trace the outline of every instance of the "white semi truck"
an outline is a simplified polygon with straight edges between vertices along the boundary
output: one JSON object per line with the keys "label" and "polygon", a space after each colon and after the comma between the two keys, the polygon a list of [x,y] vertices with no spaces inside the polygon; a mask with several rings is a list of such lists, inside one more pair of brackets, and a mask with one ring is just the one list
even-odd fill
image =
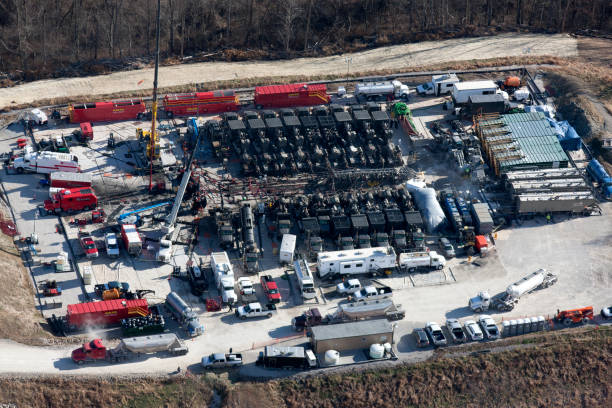
{"label": "white semi truck", "polygon": [[397,258],[393,247],[378,247],[339,251],[321,252],[317,254],[317,266],[319,277],[335,277],[362,274],[371,274],[376,275],[395,268],[397,264]]}
{"label": "white semi truck", "polygon": [[486,311],[490,308],[494,308],[499,311],[509,311],[513,309],[523,295],[530,293],[536,290],[546,288],[554,284],[558,280],[557,276],[543,269],[539,269],[511,285],[507,287],[506,291],[498,295],[491,297],[487,291],[482,291],[476,296],[468,300],[470,309],[478,313]]}
{"label": "white semi truck", "polygon": [[460,81],[456,74],[452,73],[447,73],[449,74],[435,75],[432,76],[432,81],[421,85],[417,86],[416,91],[421,95],[433,95],[437,96],[450,93],[452,90],[454,84],[460,82]]}
{"label": "white semi truck", "polygon": [[221,292],[223,303],[236,303],[237,297],[234,288],[235,284],[233,268],[226,252],[217,252],[211,254],[211,265],[217,287]]}
{"label": "white semi truck", "polygon": [[426,251],[420,252],[401,253],[399,257],[399,265],[401,269],[411,272],[421,269],[436,269],[440,270],[443,269],[446,263],[446,259],[435,251]]}
{"label": "white semi truck", "polygon": [[355,86],[355,97],[359,97],[362,96],[368,99],[379,97],[402,99],[406,100],[409,96],[409,87],[397,80],[392,81],[380,82],[370,82],[360,83]]}
{"label": "white semi truck", "polygon": [[66,172],[80,172],[80,169],[77,157],[68,153],[52,152],[45,151],[43,152],[33,152],[27,149],[24,155],[25,156],[16,158],[13,162],[13,167],[18,173],[31,172],[45,174],[59,171]]}

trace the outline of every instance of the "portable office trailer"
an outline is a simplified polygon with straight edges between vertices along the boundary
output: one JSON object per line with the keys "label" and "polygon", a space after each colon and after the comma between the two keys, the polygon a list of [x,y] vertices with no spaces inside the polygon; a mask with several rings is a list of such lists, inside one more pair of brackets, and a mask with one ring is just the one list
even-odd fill
{"label": "portable office trailer", "polygon": [[489,95],[497,93],[498,89],[497,85],[492,80],[485,80],[481,81],[474,81],[460,82],[453,84],[452,93],[452,97],[454,105],[463,105],[467,104],[470,96],[475,95]]}
{"label": "portable office trailer", "polygon": [[340,324],[315,326],[310,328],[310,338],[313,349],[317,354],[331,350],[342,351],[349,350],[368,349],[372,344],[393,343],[393,326],[388,320],[383,319],[344,323]]}
{"label": "portable office trailer", "polygon": [[283,234],[283,237],[281,243],[279,255],[280,263],[283,264],[289,264],[293,262],[294,255],[296,244],[296,235],[290,234]]}
{"label": "portable office trailer", "polygon": [[318,253],[317,260],[317,266],[320,277],[342,275],[350,275],[368,273],[376,273],[396,267],[397,257],[393,247],[376,247],[372,248],[364,248],[356,250],[351,250],[324,252]]}

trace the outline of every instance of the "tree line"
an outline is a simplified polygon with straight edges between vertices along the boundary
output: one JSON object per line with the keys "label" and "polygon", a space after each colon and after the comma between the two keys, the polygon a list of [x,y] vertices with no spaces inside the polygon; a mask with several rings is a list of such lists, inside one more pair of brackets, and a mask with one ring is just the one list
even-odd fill
{"label": "tree line", "polygon": [[[608,0],[161,0],[161,51],[165,58],[212,54],[210,58],[278,58],[306,55],[317,55],[354,50],[368,46],[506,31],[519,28],[533,31],[564,32],[585,29],[611,31],[612,4]],[[151,57],[155,46],[156,0],[2,0],[0,4],[0,71],[42,76],[56,73],[63,68],[88,61],[121,60],[137,57]]]}

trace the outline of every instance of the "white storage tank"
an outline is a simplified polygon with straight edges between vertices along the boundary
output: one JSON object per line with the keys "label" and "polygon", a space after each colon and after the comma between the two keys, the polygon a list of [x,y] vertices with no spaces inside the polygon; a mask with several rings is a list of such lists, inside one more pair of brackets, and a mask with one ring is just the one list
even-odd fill
{"label": "white storage tank", "polygon": [[383,345],[376,343],[375,343],[371,345],[369,350],[370,358],[375,359],[379,359],[384,357],[385,350]]}
{"label": "white storage tank", "polygon": [[326,365],[337,365],[339,361],[339,352],[335,350],[329,350],[325,352],[324,359]]}
{"label": "white storage tank", "polygon": [[546,321],[544,317],[545,316],[538,316],[538,331],[541,331],[545,329]]}
{"label": "white storage tank", "polygon": [[516,336],[517,334],[517,320],[511,320],[510,323],[510,335],[512,336]]}
{"label": "white storage tank", "polygon": [[531,317],[530,320],[530,330],[531,332],[535,332],[538,331],[538,318],[536,317]]}
{"label": "white storage tank", "polygon": [[296,245],[296,235],[290,234],[283,234],[283,236],[280,249],[279,258],[281,264],[289,264],[293,263],[294,254]]}
{"label": "white storage tank", "polygon": [[502,334],[505,338],[506,337],[510,336],[510,321],[502,321]]}
{"label": "white storage tank", "polygon": [[535,272],[534,272],[511,285],[508,286],[506,292],[510,295],[516,298],[519,298],[526,293],[531,291],[543,283],[545,274],[544,270],[541,269]]}
{"label": "white storage tank", "polygon": [[388,343],[384,343],[383,346],[385,350],[385,353],[390,354],[392,350],[392,346],[391,344],[387,342]]}

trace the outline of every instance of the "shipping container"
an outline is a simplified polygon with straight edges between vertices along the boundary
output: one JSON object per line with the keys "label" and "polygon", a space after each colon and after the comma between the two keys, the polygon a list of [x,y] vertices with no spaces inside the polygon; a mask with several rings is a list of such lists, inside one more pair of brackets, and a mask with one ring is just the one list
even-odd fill
{"label": "shipping container", "polygon": [[90,187],[92,183],[92,177],[91,173],[83,173],[63,172],[58,172],[50,173],[49,177],[50,183],[50,187],[61,188],[69,188],[86,187]]}
{"label": "shipping container", "polygon": [[150,314],[147,299],[134,299],[132,300],[120,299],[74,304],[67,306],[66,321],[70,327],[81,328],[89,326],[103,326],[117,324],[123,319],[141,316],[146,316]]}
{"label": "shipping container", "polygon": [[192,116],[233,111],[238,111],[240,107],[238,98],[234,90],[219,90],[219,91],[164,95],[163,106],[167,117],[171,118],[175,116]]}
{"label": "shipping container", "polygon": [[472,203],[471,207],[473,218],[477,232],[482,235],[486,235],[492,231],[494,227],[494,223],[492,218],[488,204],[484,203]]}
{"label": "shipping container", "polygon": [[271,107],[281,107],[308,106],[326,104],[330,103],[330,98],[327,92],[326,84],[309,84],[299,84],[277,85],[255,87],[254,98],[255,106],[259,109]]}
{"label": "shipping container", "polygon": [[123,120],[134,120],[142,116],[145,111],[145,105],[142,99],[130,99],[132,100],[111,101],[69,105],[69,115],[71,123],[116,121]]}
{"label": "shipping container", "polygon": [[139,255],[142,250],[142,241],[135,225],[133,224],[123,224],[121,227],[121,236],[125,245],[126,249],[130,255]]}

